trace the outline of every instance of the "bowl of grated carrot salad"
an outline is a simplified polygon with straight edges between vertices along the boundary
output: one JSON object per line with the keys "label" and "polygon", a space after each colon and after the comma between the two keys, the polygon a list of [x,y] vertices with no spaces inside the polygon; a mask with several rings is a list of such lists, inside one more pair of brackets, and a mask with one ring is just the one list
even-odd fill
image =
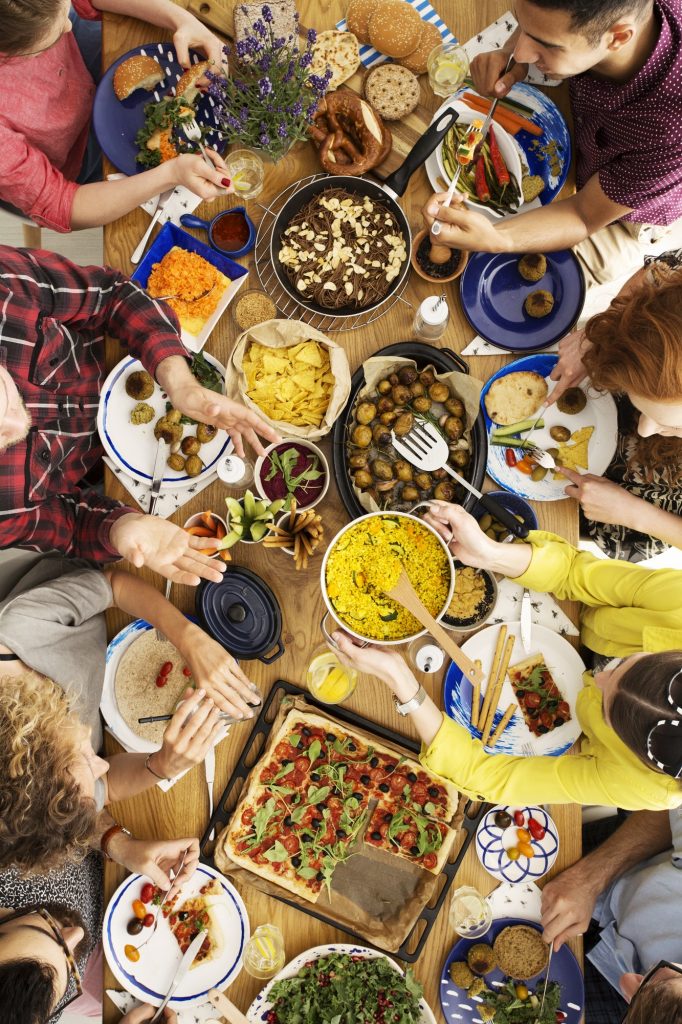
{"label": "bowl of grated carrot salad", "polygon": [[147,291],[153,297],[172,295],[177,297],[166,300],[177,315],[183,328],[193,334],[197,334],[214,312],[226,287],[230,284],[230,279],[200,255],[174,245],[159,262],[153,265],[147,283]]}

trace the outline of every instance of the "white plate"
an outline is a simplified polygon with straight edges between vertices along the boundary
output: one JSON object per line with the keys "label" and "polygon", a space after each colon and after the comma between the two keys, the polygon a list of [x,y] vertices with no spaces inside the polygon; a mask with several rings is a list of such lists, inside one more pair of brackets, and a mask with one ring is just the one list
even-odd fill
{"label": "white plate", "polygon": [[[133,963],[124,956],[124,945],[139,945],[145,937],[146,929],[134,937],[128,934],[126,928],[133,915],[132,902],[139,897],[143,884],[148,880],[140,874],[128,875],[113,895],[105,912],[102,935],[106,959],[119,984],[141,1001],[159,1006],[169,988],[183,956],[166,920],[162,918],[152,938],[144,948],[137,963]],[[224,989],[233,982],[240,970],[244,946],[250,935],[248,914],[239,894],[232,884],[213,868],[200,863],[193,876],[182,889],[181,899],[194,895],[211,879],[219,879],[226,902],[217,904],[213,908],[224,936],[225,948],[220,958],[190,970],[169,1005],[176,1010],[205,1002],[210,988]]]}
{"label": "white plate", "polygon": [[137,619],[125,627],[109,642],[106,654],[105,673],[100,708],[106,724],[112,734],[129,752],[150,753],[159,749],[159,745],[143,739],[132,731],[119,711],[115,694],[115,677],[121,658],[129,646],[145,632],[153,628],[145,620]]}
{"label": "white plate", "polygon": [[[512,806],[499,804],[494,807],[484,815],[476,831],[475,842],[478,858],[485,870],[493,877],[513,885],[540,879],[550,871],[558,855],[559,845],[558,829],[552,818],[541,806]],[[534,855],[531,859],[521,855],[517,860],[510,859],[506,851],[518,845],[517,826],[514,822],[505,830],[497,826],[494,819],[497,812],[505,811],[513,818],[515,811],[523,811],[526,823],[531,816],[545,828],[545,836],[540,840],[530,837]]]}
{"label": "white plate", "polygon": [[[581,412],[573,415],[561,413],[554,402],[543,415],[544,427],[533,432],[531,441],[541,448],[558,447],[557,442],[550,437],[549,430],[554,425],[565,425],[572,433],[585,426],[595,426],[588,445],[588,469],[580,472],[587,472],[600,476],[606,471],[616,451],[618,432],[617,410],[613,396],[606,392],[598,392],[586,382],[581,387],[587,397],[587,404]],[[505,449],[515,447],[512,442],[507,446],[488,445],[487,472],[498,485],[526,499],[537,501],[552,501],[566,498],[565,488],[570,482],[564,477],[554,480],[551,469],[542,481],[532,481],[529,476],[506,464]],[[506,365],[487,381],[481,393],[481,406],[488,435],[499,425],[492,423],[485,407],[484,399],[492,382],[511,372],[530,371],[538,373],[546,379],[550,393],[554,385],[549,376],[559,357],[550,353],[538,353],[529,355]],[[519,458],[524,454],[520,448],[516,453]]]}
{"label": "white plate", "polygon": [[[547,734],[536,736],[529,730],[520,710],[516,711],[507,727],[490,753],[523,756],[523,745],[530,744],[534,756],[545,755],[557,756],[567,751],[582,732],[576,714],[576,700],[583,686],[582,676],[586,669],[577,651],[565,638],[543,626],[533,624],[531,651],[526,655],[520,640],[520,622],[508,622],[503,624],[486,627],[471,637],[462,645],[462,649],[472,661],[479,658],[486,681],[490,672],[501,625],[507,625],[507,636],[515,635],[516,639],[510,665],[514,665],[537,653],[542,653],[558,687],[571,709],[571,719]],[[470,682],[464,679],[460,669],[452,663],[448,670],[444,683],[444,705],[447,715],[469,730],[473,736],[480,739],[480,732],[470,726],[470,716],[472,689]],[[497,710],[494,719],[494,729],[501,720],[505,711],[516,699],[511,683],[507,677],[502,688]]]}
{"label": "white plate", "polygon": [[[151,486],[157,443],[154,433],[155,421],[166,412],[167,397],[158,384],[150,398],[144,400],[155,409],[155,416],[149,424],[135,425],[130,422],[130,415],[137,402],[125,392],[125,381],[131,372],[144,369],[141,362],[128,355],[114,367],[104,383],[101,393],[97,421],[99,435],[106,452],[118,468],[143,484]],[[197,477],[165,468],[161,489],[190,487],[214,475],[221,457],[233,450],[232,440],[224,430],[219,430],[212,441],[201,446],[200,455],[205,467]],[[211,355],[205,354],[205,358],[225,377],[225,367]],[[194,435],[197,427],[185,426],[184,436]]]}
{"label": "white plate", "polygon": [[[304,951],[288,963],[262,990],[252,1003],[247,1011],[247,1019],[254,1024],[265,1024],[268,1014],[273,1008],[268,998],[270,990],[276,981],[295,976],[306,964],[332,953],[345,953],[368,959],[384,958],[398,973],[404,973],[395,961],[385,954],[371,948],[347,944],[336,943],[316,946]],[[426,1002],[423,998],[420,1002],[422,1014],[419,1024],[436,1024],[435,1016]]]}
{"label": "white plate", "polygon": [[[510,174],[516,181],[520,195],[517,209],[523,206],[523,194],[521,188],[521,182],[523,173],[520,150],[510,135],[496,123],[494,127],[495,137],[502,157]],[[473,110],[466,103],[455,100],[450,100],[447,105],[458,113],[458,124],[470,124],[476,121],[481,122],[485,116]],[[467,198],[464,203],[472,209],[490,214],[496,218],[501,218],[508,215],[495,208],[479,203]],[[450,175],[446,172],[442,159],[443,141],[436,148],[435,153],[439,174],[449,186],[451,180]]]}

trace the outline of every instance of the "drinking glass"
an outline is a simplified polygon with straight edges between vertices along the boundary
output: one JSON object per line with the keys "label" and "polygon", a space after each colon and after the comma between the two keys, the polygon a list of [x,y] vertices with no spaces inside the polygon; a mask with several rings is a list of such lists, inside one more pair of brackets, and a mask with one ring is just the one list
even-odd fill
{"label": "drinking glass", "polygon": [[228,155],[225,162],[229,172],[229,176],[234,186],[237,197],[241,199],[248,199],[256,197],[262,191],[265,171],[263,161],[258,154],[248,149],[238,149]]}
{"label": "drinking glass", "polygon": [[453,43],[437,45],[431,52],[427,59],[427,67],[430,86],[435,94],[442,97],[452,96],[459,88],[469,73],[469,61],[466,53],[460,45]]}
{"label": "drinking glass", "polygon": [[452,892],[449,914],[450,923],[458,935],[464,938],[473,939],[484,935],[489,929],[492,922],[492,912],[489,902],[475,888],[468,886],[463,886]]}
{"label": "drinking glass", "polygon": [[357,673],[353,669],[343,666],[335,653],[325,645],[320,645],[314,652],[307,671],[306,682],[311,693],[320,701],[330,704],[337,704],[348,698],[355,690],[357,683]]}
{"label": "drinking glass", "polygon": [[245,945],[243,957],[243,966],[246,972],[253,977],[260,979],[267,979],[272,977],[283,967],[285,959],[285,951],[282,933],[277,926],[269,924],[265,924],[258,927]]}

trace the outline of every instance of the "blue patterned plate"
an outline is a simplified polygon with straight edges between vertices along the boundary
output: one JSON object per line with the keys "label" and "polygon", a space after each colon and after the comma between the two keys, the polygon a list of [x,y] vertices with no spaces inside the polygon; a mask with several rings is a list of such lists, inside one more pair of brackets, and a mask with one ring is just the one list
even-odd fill
{"label": "blue patterned plate", "polygon": [[[618,433],[617,412],[614,398],[606,392],[598,393],[584,382],[582,386],[587,396],[587,404],[579,414],[571,415],[562,414],[555,405],[550,406],[543,417],[546,426],[533,433],[533,442],[545,449],[556,445],[549,435],[549,429],[554,425],[562,424],[573,432],[585,426],[595,426],[589,441],[588,452],[588,471],[599,476],[605,472],[616,450]],[[551,501],[566,498],[565,489],[568,480],[561,477],[555,480],[550,470],[542,481],[532,481],[529,476],[506,464],[505,447],[488,444],[487,472],[498,485],[528,500],[539,501]],[[513,372],[532,371],[546,378],[550,389],[554,386],[549,376],[559,358],[554,354],[533,354],[507,364],[489,378],[482,389],[480,403],[489,436],[495,427],[486,410],[485,398],[492,383],[499,378]],[[520,458],[523,453],[519,448],[517,454]]]}
{"label": "blue patterned plate", "polygon": [[[396,962],[389,957],[375,949],[350,944],[332,943],[313,947],[301,953],[290,961],[275,977],[271,979],[251,1004],[247,1012],[247,1017],[251,1024],[267,1024],[268,1017],[273,1008],[269,1000],[269,993],[274,983],[282,979],[293,977],[307,964],[333,953],[344,953],[367,959],[383,958],[399,973],[403,972]],[[420,1002],[421,1016],[419,1024],[436,1024],[435,1016],[423,998]]]}
{"label": "blue patterned plate", "polygon": [[[516,711],[494,748],[486,748],[488,753],[525,756],[528,750],[534,755],[557,756],[566,752],[580,735],[581,729],[576,713],[576,702],[583,685],[582,678],[585,666],[577,651],[564,637],[543,626],[532,624],[532,648],[526,655],[520,642],[520,622],[507,622],[507,636],[515,635],[516,640],[511,662],[512,666],[535,653],[542,652],[558,687],[571,708],[571,719],[552,731],[540,736],[534,735],[528,728],[520,710]],[[443,706],[447,715],[468,730],[474,738],[481,739],[481,732],[470,725],[472,693],[472,686],[455,664],[451,663],[444,680],[443,689]],[[502,623],[486,627],[467,639],[461,649],[473,660],[479,659],[486,681],[490,673],[499,631]],[[494,719],[493,729],[497,727],[505,711],[516,699],[511,683],[507,677],[503,685]]]}
{"label": "blue patterned plate", "polygon": [[[93,125],[97,139],[104,154],[118,170],[129,176],[145,170],[136,160],[139,148],[135,142],[136,133],[143,127],[145,119],[144,108],[148,103],[160,100],[168,94],[174,94],[175,86],[185,70],[177,61],[174,47],[171,42],[158,42],[136,47],[124,54],[109,67],[102,77],[96,91],[93,108]],[[138,89],[124,101],[118,101],[113,88],[113,77],[117,67],[127,59],[138,54],[157,59],[167,76],[152,93],[144,89]],[[201,96],[196,99],[195,115],[199,124],[212,129],[205,138],[205,144],[222,153],[227,145],[219,134],[215,113],[215,102],[211,96]],[[189,51],[192,65],[206,58],[195,51]]]}
{"label": "blue patterned plate", "polygon": [[[450,967],[453,962],[465,960],[468,950],[477,943],[492,943],[502,930],[508,926],[523,925],[542,930],[540,925],[530,921],[513,918],[501,918],[494,920],[487,935],[474,939],[461,939],[456,943],[444,962],[440,982],[440,1000],[443,1015],[448,1024],[481,1024],[482,1020],[479,1010],[482,1000],[480,996],[471,997],[455,985],[450,976]],[[553,954],[549,971],[549,980],[558,982],[561,987],[561,1009],[566,1015],[565,1024],[580,1024],[584,1008],[585,996],[583,975],[575,957],[567,945],[563,945],[559,951]],[[496,968],[484,976],[488,988],[500,988],[506,977],[501,970]],[[542,972],[527,983],[528,988],[535,990],[544,980],[546,973]]]}
{"label": "blue patterned plate", "polygon": [[[557,857],[559,848],[558,830],[552,818],[541,806],[518,806],[496,805],[481,820],[476,833],[476,851],[482,865],[489,874],[501,881],[516,884],[540,879],[549,872]],[[517,847],[519,841],[513,817],[516,811],[522,811],[526,823],[523,827],[527,829],[528,819],[532,817],[545,829],[545,834],[541,840],[530,838],[534,854],[532,859],[521,855],[518,860],[510,859],[506,850]],[[495,815],[501,811],[508,813],[512,819],[512,824],[504,830],[495,824]]]}
{"label": "blue patterned plate", "polygon": [[[142,886],[148,879],[137,873],[128,876],[114,893],[105,912],[102,934],[104,951],[108,964],[120,985],[142,1002],[159,1006],[169,988],[183,955],[166,919],[162,918],[153,936],[141,952],[137,963],[130,962],[125,955],[124,948],[127,944],[140,945],[145,937],[146,928],[139,936],[129,936],[126,927],[132,916],[132,902],[140,897]],[[222,892],[212,904],[212,911],[222,933],[224,948],[215,960],[191,968],[168,1005],[177,1011],[206,1002],[207,994],[213,987],[222,990],[232,983],[240,972],[243,951],[250,934],[249,918],[241,897],[232,884],[213,868],[199,863],[194,874],[182,888],[180,900],[196,895],[201,887],[215,879],[219,881]]]}

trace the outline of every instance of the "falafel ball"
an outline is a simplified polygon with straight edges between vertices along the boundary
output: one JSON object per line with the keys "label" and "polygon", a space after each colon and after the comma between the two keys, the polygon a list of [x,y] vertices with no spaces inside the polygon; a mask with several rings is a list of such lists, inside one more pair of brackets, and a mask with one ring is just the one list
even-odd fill
{"label": "falafel ball", "polygon": [[125,384],[126,393],[132,398],[138,401],[150,398],[154,391],[154,380],[148,372],[142,370],[140,371],[133,371],[127,378]]}
{"label": "falafel ball", "polygon": [[145,402],[138,402],[134,407],[130,416],[130,422],[135,425],[140,425],[149,423],[154,418],[155,412],[152,406]]}
{"label": "falafel ball", "polygon": [[547,262],[546,257],[542,254],[529,254],[524,255],[518,262],[518,269],[521,276],[526,280],[532,282],[537,282],[545,275],[547,268]]}
{"label": "falafel ball", "polygon": [[467,991],[476,978],[465,961],[454,961],[450,966],[449,972],[451,979],[457,987]]}
{"label": "falafel ball", "polygon": [[167,460],[168,466],[173,470],[179,472],[185,470],[185,458],[179,453],[172,453]]}
{"label": "falafel ball", "polygon": [[185,471],[189,477],[196,477],[202,472],[204,465],[201,459],[198,455],[191,455],[186,459],[185,466]]}
{"label": "falafel ball", "polygon": [[551,293],[545,290],[537,290],[530,293],[526,298],[524,302],[524,309],[528,315],[534,318],[541,318],[549,315],[552,311],[554,304],[554,298]]}
{"label": "falafel ball", "polygon": [[171,421],[168,416],[162,416],[157,421],[154,427],[154,435],[157,440],[162,439],[171,445],[181,441],[183,430],[182,426]]}
{"label": "falafel ball", "polygon": [[483,943],[476,943],[467,951],[467,963],[472,972],[477,975],[484,975],[493,969],[496,965],[496,959],[493,949],[489,944]]}
{"label": "falafel ball", "polygon": [[200,443],[204,444],[208,443],[214,439],[217,433],[217,429],[214,425],[210,424],[199,423],[196,432],[196,436]]}
{"label": "falafel ball", "polygon": [[195,437],[191,436],[186,436],[181,443],[181,451],[186,456],[197,455],[201,447],[199,440]]}

